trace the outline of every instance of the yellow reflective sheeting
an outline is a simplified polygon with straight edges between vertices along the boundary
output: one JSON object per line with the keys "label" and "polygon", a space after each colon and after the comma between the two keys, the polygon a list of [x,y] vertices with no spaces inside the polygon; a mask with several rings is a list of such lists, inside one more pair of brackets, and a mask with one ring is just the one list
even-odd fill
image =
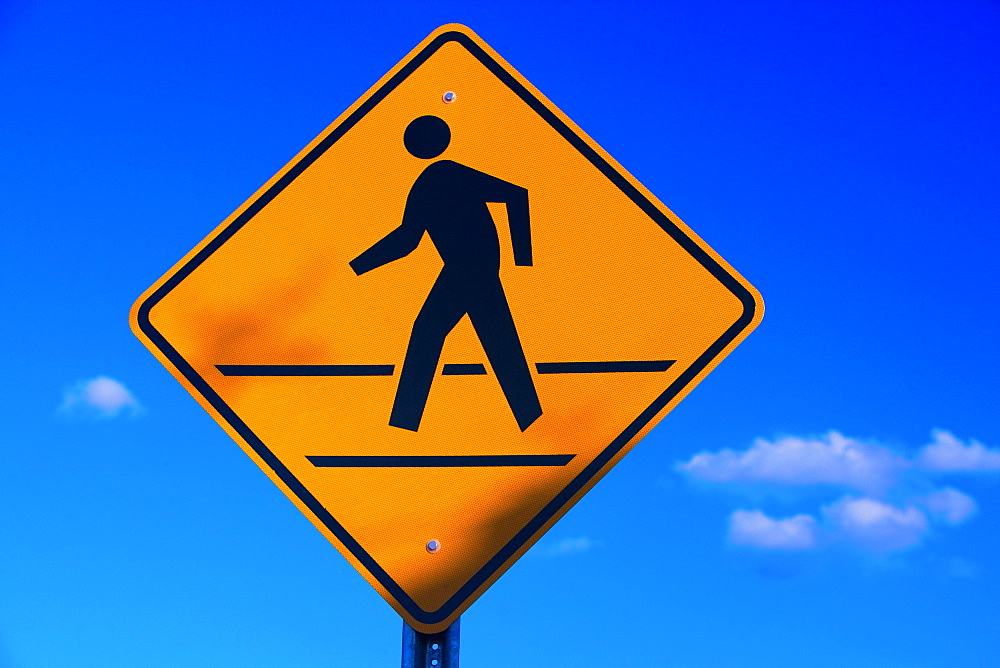
{"label": "yellow reflective sheeting", "polygon": [[[395,609],[417,630],[432,632],[445,628],[759,323],[763,310],[759,293],[465,26],[440,27],[138,300],[131,315],[134,332]],[[400,225],[413,184],[430,163],[447,159],[528,190],[532,266],[515,266],[507,204],[488,204],[500,241],[500,279],[543,414],[522,432],[468,315],[446,337],[418,431],[388,425],[412,327],[445,263],[428,232],[410,254],[358,276],[348,263]],[[398,458],[475,456],[573,455],[565,465],[490,465],[390,465],[316,466],[308,457],[392,457],[394,462],[460,461]],[[445,120],[452,134],[446,151],[431,161],[412,156],[402,142],[404,131],[413,119],[429,115]],[[539,373],[538,363],[673,361],[667,369]],[[317,368],[392,367],[390,375],[283,375],[280,368]],[[224,375],[218,365],[242,369],[264,364],[271,375]],[[445,365],[483,365],[479,373],[466,373],[445,374]],[[437,553],[427,551],[430,540],[440,541]]]}

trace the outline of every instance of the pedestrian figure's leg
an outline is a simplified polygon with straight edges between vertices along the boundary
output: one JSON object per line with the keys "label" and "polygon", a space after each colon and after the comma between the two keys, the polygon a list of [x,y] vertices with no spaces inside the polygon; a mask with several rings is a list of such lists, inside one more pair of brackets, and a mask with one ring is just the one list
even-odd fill
{"label": "pedestrian figure's leg", "polygon": [[501,284],[498,280],[483,287],[475,300],[469,304],[469,316],[521,431],[525,430],[543,413],[506,298]]}
{"label": "pedestrian figure's leg", "polygon": [[416,431],[419,427],[446,336],[466,313],[464,306],[456,296],[455,284],[443,271],[435,283],[414,322],[389,422],[390,426]]}

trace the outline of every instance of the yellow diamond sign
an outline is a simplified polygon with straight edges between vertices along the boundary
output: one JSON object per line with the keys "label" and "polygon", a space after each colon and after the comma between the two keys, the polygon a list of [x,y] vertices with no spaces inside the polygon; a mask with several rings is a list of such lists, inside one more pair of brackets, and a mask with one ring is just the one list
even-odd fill
{"label": "yellow diamond sign", "polygon": [[134,332],[331,542],[415,629],[433,633],[448,626],[749,333],[762,317],[762,302],[755,289],[467,27],[447,24],[434,32],[135,302],[131,319]]}

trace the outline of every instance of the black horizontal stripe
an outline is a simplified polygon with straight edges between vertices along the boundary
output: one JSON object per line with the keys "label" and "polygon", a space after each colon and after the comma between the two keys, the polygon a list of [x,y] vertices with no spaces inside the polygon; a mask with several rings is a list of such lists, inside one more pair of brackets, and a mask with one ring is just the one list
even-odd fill
{"label": "black horizontal stripe", "polygon": [[465,455],[443,456],[306,456],[315,467],[488,467],[511,466],[565,466],[577,455],[561,454],[559,455]]}
{"label": "black horizontal stripe", "polygon": [[659,372],[666,371],[676,360],[659,360],[657,361],[606,361],[584,362],[562,362],[536,363],[536,369],[539,374],[592,373],[641,372]]}
{"label": "black horizontal stripe", "polygon": [[487,372],[484,365],[476,363],[478,364],[445,364],[442,371],[442,375],[485,375]]}
{"label": "black horizontal stripe", "polygon": [[[226,376],[393,376],[396,365],[386,364],[364,365],[354,365],[216,365],[217,369]],[[536,363],[536,369],[539,374],[601,373],[634,372],[664,372],[676,361],[672,360],[654,360],[652,361],[613,361]],[[444,364],[441,375],[484,375],[488,373],[483,364]]]}
{"label": "black horizontal stripe", "polygon": [[217,369],[225,376],[392,376],[394,371],[394,365],[216,365]]}

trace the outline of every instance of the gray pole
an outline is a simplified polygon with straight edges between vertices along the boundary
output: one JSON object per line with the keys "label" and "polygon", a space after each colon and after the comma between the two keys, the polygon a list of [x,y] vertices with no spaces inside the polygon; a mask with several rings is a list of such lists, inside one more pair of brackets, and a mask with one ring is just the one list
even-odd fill
{"label": "gray pole", "polygon": [[435,634],[425,634],[417,631],[404,622],[402,638],[402,668],[459,668],[460,618],[443,631]]}

